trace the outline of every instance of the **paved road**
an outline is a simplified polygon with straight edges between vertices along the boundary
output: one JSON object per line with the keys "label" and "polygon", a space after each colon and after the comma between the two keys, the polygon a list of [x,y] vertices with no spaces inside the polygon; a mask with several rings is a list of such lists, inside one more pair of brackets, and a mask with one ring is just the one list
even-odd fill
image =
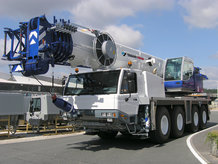
{"label": "paved road", "polygon": [[[199,164],[199,162],[191,153],[186,145],[186,140],[189,134],[188,134],[183,137],[178,139],[169,141],[169,142],[162,145],[156,145],[148,140],[143,140],[128,138],[126,138],[120,135],[116,139],[108,141],[104,141],[100,139],[96,136],[88,136],[84,135],[74,136],[35,141],[19,143],[15,143],[5,144],[0,145],[0,164],[10,164],[14,163],[19,164],[34,164],[38,163],[45,164],[103,164],[136,164],[140,163],[153,164]],[[216,124],[218,120],[212,117],[212,120],[209,124],[210,126]]]}

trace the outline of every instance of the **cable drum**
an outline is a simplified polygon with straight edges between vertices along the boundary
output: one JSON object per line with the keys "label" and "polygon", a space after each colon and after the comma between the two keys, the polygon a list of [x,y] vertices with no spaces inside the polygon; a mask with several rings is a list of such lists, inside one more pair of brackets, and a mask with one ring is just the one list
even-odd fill
{"label": "cable drum", "polygon": [[54,31],[52,34],[52,43],[51,47],[52,53],[54,56],[54,62],[56,63],[60,63],[68,60],[71,54],[72,54],[73,48],[73,41],[70,34],[68,33],[58,32]]}
{"label": "cable drum", "polygon": [[100,33],[94,40],[93,50],[95,55],[96,55],[97,61],[101,66],[106,67],[113,65],[116,60],[116,45],[112,37],[107,33]]}

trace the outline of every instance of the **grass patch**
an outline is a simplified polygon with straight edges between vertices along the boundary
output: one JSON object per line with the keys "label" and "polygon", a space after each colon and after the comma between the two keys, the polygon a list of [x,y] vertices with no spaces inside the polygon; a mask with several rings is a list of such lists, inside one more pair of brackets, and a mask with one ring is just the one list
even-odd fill
{"label": "grass patch", "polygon": [[214,130],[208,133],[206,141],[210,141],[211,142],[215,141],[216,145],[217,143],[217,149],[218,147],[218,130]]}

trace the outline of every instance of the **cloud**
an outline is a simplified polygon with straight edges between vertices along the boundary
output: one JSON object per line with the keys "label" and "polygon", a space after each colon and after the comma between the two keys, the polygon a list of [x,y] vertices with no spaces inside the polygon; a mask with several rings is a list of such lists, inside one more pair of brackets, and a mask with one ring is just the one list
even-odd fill
{"label": "cloud", "polygon": [[204,83],[204,88],[209,89],[217,89],[218,85],[218,80],[206,80],[202,83]]}
{"label": "cloud", "polygon": [[[4,39],[0,39],[0,58],[3,56],[4,52],[4,46],[5,42],[4,44]],[[10,51],[11,47],[11,40],[7,40],[6,45],[6,54]],[[16,46],[18,42],[18,40],[17,39],[14,39],[14,51]],[[15,56],[17,55],[19,54],[15,54]]]}
{"label": "cloud", "polygon": [[11,17],[17,19],[26,18],[30,18],[44,14],[48,14],[52,12],[55,12],[67,10],[71,10],[79,1],[75,0],[45,0],[19,0],[15,2],[14,0],[7,0],[5,1],[0,6],[0,17]]}
{"label": "cloud", "polygon": [[116,3],[114,4],[110,1],[100,0],[102,1],[96,0],[89,0],[87,1],[83,1],[80,3],[74,8],[73,8],[71,12],[72,12],[76,21],[84,25],[94,26],[99,28],[106,25],[117,23],[118,20],[124,17],[133,15],[133,11],[129,8],[117,5]]}
{"label": "cloud", "polygon": [[174,0],[134,0],[136,1],[128,0],[118,0],[120,1],[114,0],[79,0],[81,1],[75,0],[45,0],[47,1],[41,0],[20,0],[16,1],[16,5],[14,0],[8,0],[0,5],[0,17],[7,17],[9,16],[15,18],[26,17],[30,17],[29,18],[43,14],[56,13],[60,11],[67,11],[73,14],[76,21],[84,23],[89,23],[89,25],[101,25],[112,24],[121,18],[134,15],[134,13],[139,11],[162,10],[167,10],[171,8],[174,4]]}
{"label": "cloud", "polygon": [[[142,42],[142,34],[137,30],[127,25],[121,24],[123,25],[117,25],[123,18],[133,16],[138,12],[143,11],[147,12],[153,10],[168,10],[172,8],[174,0],[138,0],[134,1],[130,0],[119,0],[121,1],[113,0],[86,0],[78,3],[76,7],[71,10],[71,14],[72,13],[76,22],[83,25],[105,30],[112,35],[116,42],[135,48],[138,48],[143,45]],[[144,13],[146,12],[141,12]]]}
{"label": "cloud", "polygon": [[112,35],[113,39],[114,37],[115,42],[120,43],[124,45],[129,46],[133,48],[138,48],[142,45],[142,41],[143,37],[141,33],[139,31],[135,30],[132,28],[124,24],[123,25],[117,26],[114,25],[108,26],[103,30],[105,31]]}
{"label": "cloud", "polygon": [[[0,72],[5,72],[9,73],[10,72],[9,67],[8,65],[10,64],[19,63],[16,61],[12,61],[2,60],[2,58],[4,51],[4,39],[0,39]],[[11,44],[10,40],[7,40],[7,47],[6,51],[7,49],[6,53],[9,52],[11,45]],[[17,42],[18,41],[15,41],[15,45]]]}
{"label": "cloud", "polygon": [[218,67],[202,67],[202,71],[201,72],[206,75],[208,76],[209,80],[205,80],[204,83],[204,88],[208,88],[213,89],[218,87],[218,78],[217,74],[218,70]]}
{"label": "cloud", "polygon": [[4,39],[0,39],[0,57],[4,52]]}
{"label": "cloud", "polygon": [[[0,39],[0,59],[1,59],[4,53],[4,39]],[[7,45],[6,53],[10,50],[11,44],[11,43],[8,39],[6,43]],[[0,68],[3,64],[8,63],[6,61],[2,60],[0,60]]]}
{"label": "cloud", "polygon": [[172,8],[174,4],[174,0],[134,0],[136,1],[128,0],[100,0],[102,1],[96,0],[85,0],[78,4],[70,11],[73,15],[76,22],[83,25],[97,28],[101,30],[103,29],[108,32],[114,37],[115,41],[128,46],[135,48],[139,48],[142,44],[142,34],[137,30],[127,25],[121,24],[123,25],[117,25],[122,19],[127,17],[134,16],[138,12],[142,12],[142,14],[149,11],[156,10],[168,10]]}
{"label": "cloud", "polygon": [[215,52],[217,53],[210,56],[208,56],[212,59],[218,59],[218,52]]}
{"label": "cloud", "polygon": [[183,17],[185,22],[187,22],[191,27],[208,28],[214,28],[218,27],[218,11],[217,13],[218,5],[218,1],[216,0],[179,0],[179,4],[185,9],[186,13]]}
{"label": "cloud", "polygon": [[[22,21],[21,19],[29,19],[33,17],[45,14],[57,13],[63,11],[68,12],[70,16],[67,18],[71,17],[75,23],[85,26],[100,29],[108,29],[111,33],[111,29],[115,29],[120,32],[120,36],[117,31],[115,36],[117,41],[123,44],[127,43],[127,45],[135,47],[139,47],[141,45],[141,36],[140,32],[126,25],[122,25],[118,26],[123,18],[135,16],[139,11],[141,14],[145,14],[150,11],[157,10],[169,10],[173,8],[174,4],[174,0],[119,0],[82,0],[81,1],[75,0],[38,0],[20,0],[15,4],[14,0],[6,0],[0,7],[0,17],[7,17],[9,16],[14,18],[17,20]],[[133,41],[126,37],[126,36],[130,35],[133,37]],[[119,29],[122,27],[123,31]],[[125,41],[126,38],[129,41]]]}
{"label": "cloud", "polygon": [[94,25],[95,27],[99,27],[113,24],[117,23],[120,19],[130,16],[134,16],[136,12],[142,11],[159,10],[167,10],[171,8],[172,8],[174,0],[134,0],[136,1],[128,0],[119,0],[121,1],[113,0],[87,0],[85,1],[80,2],[82,3],[78,3],[76,7],[71,9],[71,11],[74,16],[75,20],[79,22],[80,23],[87,25]]}

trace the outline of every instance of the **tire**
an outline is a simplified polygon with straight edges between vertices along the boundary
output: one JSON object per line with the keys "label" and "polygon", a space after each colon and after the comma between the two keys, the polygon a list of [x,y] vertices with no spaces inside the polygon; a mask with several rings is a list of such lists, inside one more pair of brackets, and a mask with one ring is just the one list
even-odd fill
{"label": "tire", "polygon": [[152,132],[151,133],[151,139],[157,143],[159,144],[163,143],[167,141],[170,135],[171,127],[171,122],[169,113],[166,107],[161,107],[157,109],[156,118],[156,130]]}
{"label": "tire", "polygon": [[111,139],[115,138],[118,132],[116,131],[110,131],[108,132],[104,131],[100,131],[100,133],[99,131],[97,135],[102,139]]}
{"label": "tire", "polygon": [[11,126],[10,129],[11,134],[14,135],[16,134],[17,126]]}
{"label": "tire", "polygon": [[40,127],[38,126],[34,126],[33,124],[32,129],[33,133],[40,133]]}
{"label": "tire", "polygon": [[199,116],[199,122],[200,120],[199,125],[199,129],[201,129],[201,130],[206,128],[207,120],[208,115],[207,114],[207,110],[205,106],[203,104],[200,109]]}
{"label": "tire", "polygon": [[171,125],[172,123],[172,128],[171,133],[172,137],[177,138],[181,137],[183,135],[185,127],[185,116],[183,108],[179,106],[178,106],[174,108],[173,111],[171,119],[172,120]]}
{"label": "tire", "polygon": [[188,130],[193,133],[198,131],[199,129],[199,111],[197,106],[193,106],[192,111],[192,120],[191,124],[188,125]]}

